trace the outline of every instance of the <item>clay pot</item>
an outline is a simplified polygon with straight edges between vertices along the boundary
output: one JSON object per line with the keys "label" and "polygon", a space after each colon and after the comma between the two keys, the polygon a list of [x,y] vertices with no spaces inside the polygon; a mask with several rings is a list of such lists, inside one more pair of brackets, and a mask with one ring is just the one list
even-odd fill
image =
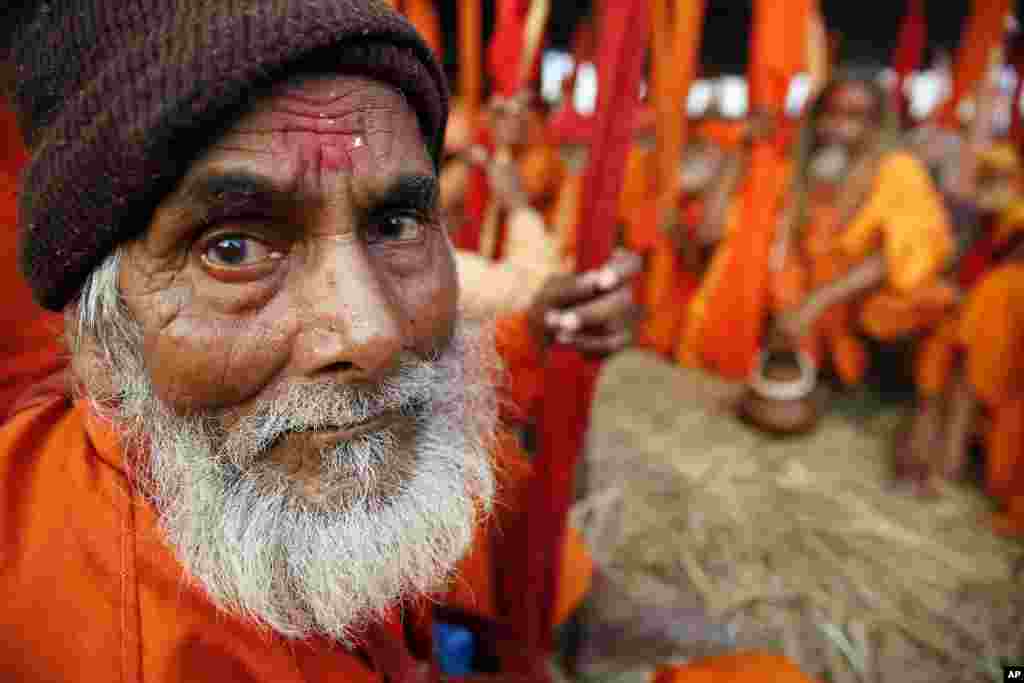
{"label": "clay pot", "polygon": [[749,423],[766,432],[782,436],[794,435],[808,432],[816,426],[821,416],[820,404],[815,397],[817,378],[816,367],[811,358],[802,352],[789,350],[770,350],[762,352],[748,385],[747,391],[739,405],[740,416]]}

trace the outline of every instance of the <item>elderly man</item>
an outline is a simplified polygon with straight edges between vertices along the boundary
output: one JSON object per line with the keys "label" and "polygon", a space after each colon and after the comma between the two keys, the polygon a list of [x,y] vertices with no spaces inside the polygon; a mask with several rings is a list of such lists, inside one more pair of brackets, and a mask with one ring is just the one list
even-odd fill
{"label": "elderly man", "polygon": [[775,277],[773,295],[779,328],[792,338],[803,338],[803,345],[822,361],[830,356],[834,370],[845,385],[858,384],[866,369],[867,355],[858,338],[860,332],[881,341],[890,341],[926,327],[952,303],[952,292],[939,279],[953,254],[953,240],[947,211],[924,166],[910,155],[894,148],[884,94],[870,77],[855,73],[830,82],[812,107],[776,249],[776,257],[783,265]]}
{"label": "elderly man", "polygon": [[[3,44],[18,67],[15,103],[32,153],[21,202],[21,265],[38,301],[64,313],[77,398],[59,392],[33,396],[0,430],[1,506],[4,523],[0,667],[6,680],[239,681],[438,680],[430,642],[433,604],[485,618],[500,615],[517,596],[501,594],[502,574],[518,560],[499,544],[501,525],[516,520],[516,489],[525,463],[497,433],[493,346],[483,326],[460,320],[452,246],[438,217],[436,166],[446,113],[446,85],[433,57],[408,24],[380,3],[318,0],[108,4],[98,0],[70,6],[39,2],[18,9]],[[612,351],[624,343],[630,259],[620,259],[603,271],[551,281],[528,317],[538,339],[551,334],[587,350]],[[567,614],[590,572],[577,543],[564,550],[567,573],[559,613]],[[760,656],[749,667],[775,666],[791,672],[785,663]],[[510,654],[507,635],[496,653]]]}

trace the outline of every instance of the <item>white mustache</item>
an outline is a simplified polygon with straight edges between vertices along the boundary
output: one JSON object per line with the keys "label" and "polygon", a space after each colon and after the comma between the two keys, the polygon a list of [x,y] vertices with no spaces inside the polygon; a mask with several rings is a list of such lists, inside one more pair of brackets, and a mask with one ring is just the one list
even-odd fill
{"label": "white mustache", "polygon": [[352,428],[388,413],[396,413],[418,422],[432,405],[441,400],[438,390],[446,385],[438,364],[430,361],[405,362],[394,375],[372,387],[325,382],[294,384],[281,396],[261,402],[252,412],[241,419],[222,435],[222,442],[217,454],[219,459],[241,466],[251,464],[289,433]]}
{"label": "white mustache", "polygon": [[821,148],[814,154],[810,164],[810,175],[815,178],[827,181],[838,180],[846,170],[849,164],[849,154],[844,146],[833,144]]}

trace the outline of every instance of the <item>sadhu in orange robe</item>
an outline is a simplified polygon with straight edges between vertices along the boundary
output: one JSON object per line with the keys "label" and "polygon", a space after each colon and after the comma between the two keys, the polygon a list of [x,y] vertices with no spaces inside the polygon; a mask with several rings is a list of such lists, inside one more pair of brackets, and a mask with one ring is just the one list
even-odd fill
{"label": "sadhu in orange robe", "polygon": [[882,157],[866,200],[844,226],[834,203],[810,197],[809,219],[784,267],[773,283],[773,307],[778,313],[801,305],[811,291],[835,281],[877,251],[884,256],[887,273],[883,287],[851,301],[833,306],[820,317],[801,346],[821,363],[829,358],[841,381],[848,386],[858,384],[866,371],[867,355],[858,336],[861,332],[886,343],[932,327],[954,303],[955,291],[940,278],[954,252],[952,231],[944,205],[922,164],[909,154],[894,151]]}
{"label": "sadhu in orange robe", "polygon": [[987,427],[982,434],[986,451],[985,487],[1001,506],[993,521],[994,530],[1011,535],[1024,535],[1024,352],[1024,261],[1019,254],[1024,236],[1024,201],[1018,200],[999,216],[992,242],[997,251],[1008,251],[1016,244],[1017,254],[993,267],[968,293],[961,307],[943,320],[921,345],[916,362],[915,377],[918,392],[925,397],[935,397],[945,391],[957,366],[964,367],[968,384],[988,416]]}
{"label": "sadhu in orange robe", "polygon": [[[201,591],[190,585],[171,550],[162,542],[155,510],[134,488],[125,467],[124,449],[112,428],[92,413],[87,405],[56,392],[40,392],[0,429],[0,500],[5,538],[0,574],[0,661],[7,681],[94,680],[100,671],[107,681],[281,681],[418,681],[431,651],[431,609],[424,601],[410,606],[367,631],[364,642],[350,649],[324,640],[288,641],[240,619],[219,612]],[[449,592],[435,597],[446,618],[478,625],[503,613],[511,600],[523,599],[502,591],[498,566],[509,567],[514,558],[502,558],[501,530],[515,523],[529,467],[511,438],[500,439],[498,458],[503,479],[495,517],[479,530],[476,544],[461,564]],[[755,653],[714,658],[660,671],[658,681],[808,681],[785,658]],[[568,535],[556,614],[561,621],[577,606],[589,586],[594,566],[576,534]]]}
{"label": "sadhu in orange robe", "polygon": [[[685,266],[675,242],[664,230],[656,205],[657,187],[655,149],[644,138],[651,138],[652,132],[638,124],[635,140],[628,157],[624,183],[619,202],[620,221],[623,227],[623,245],[645,259],[645,270],[636,288],[636,299],[645,309],[646,318],[639,331],[638,345],[669,357],[675,346],[686,306],[697,286],[696,278]],[[692,214],[696,207],[692,205],[682,209]],[[642,119],[644,110],[637,116]]]}
{"label": "sadhu in orange robe", "polygon": [[[732,253],[737,242],[746,239],[742,229],[744,185],[741,184],[727,210],[724,219],[724,236],[719,245],[715,250],[693,297],[686,305],[680,327],[680,333],[673,350],[676,360],[682,365],[696,368],[705,367],[701,355],[701,345],[708,323],[708,302],[711,295],[719,286],[732,259]],[[776,179],[776,183],[770,190],[772,196],[777,197],[776,204],[781,205],[787,179],[787,173],[780,173]]]}

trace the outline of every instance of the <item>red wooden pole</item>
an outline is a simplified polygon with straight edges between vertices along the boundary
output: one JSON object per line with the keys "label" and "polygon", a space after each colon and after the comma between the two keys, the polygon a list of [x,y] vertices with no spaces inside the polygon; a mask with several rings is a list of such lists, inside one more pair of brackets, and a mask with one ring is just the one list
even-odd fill
{"label": "red wooden pole", "polygon": [[909,99],[906,94],[906,84],[910,75],[921,66],[927,39],[927,26],[924,5],[924,0],[909,0],[907,12],[902,23],[893,60],[893,66],[896,76],[892,97],[893,109],[900,113],[901,121],[906,122],[909,118]]}

